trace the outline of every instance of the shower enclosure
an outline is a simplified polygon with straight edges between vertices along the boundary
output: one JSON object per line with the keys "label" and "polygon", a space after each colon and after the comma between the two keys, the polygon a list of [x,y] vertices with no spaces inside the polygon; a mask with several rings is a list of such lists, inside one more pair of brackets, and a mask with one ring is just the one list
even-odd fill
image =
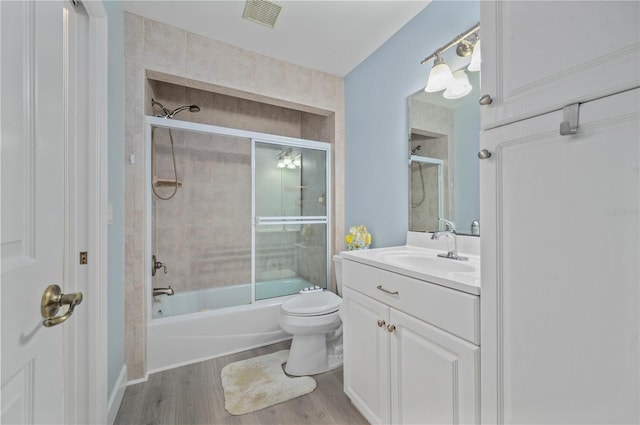
{"label": "shower enclosure", "polygon": [[410,206],[409,229],[412,231],[432,231],[439,228],[439,218],[445,217],[444,208],[443,159],[412,155],[409,161],[410,171],[409,175],[410,181]]}
{"label": "shower enclosure", "polygon": [[[147,210],[151,212],[147,225],[148,285],[150,320],[255,303],[262,300],[295,294],[304,287],[316,285],[326,289],[329,275],[330,144],[155,117],[146,117],[148,157]],[[171,286],[176,295],[152,296],[154,288]],[[153,254],[161,265],[158,269],[150,260]]]}

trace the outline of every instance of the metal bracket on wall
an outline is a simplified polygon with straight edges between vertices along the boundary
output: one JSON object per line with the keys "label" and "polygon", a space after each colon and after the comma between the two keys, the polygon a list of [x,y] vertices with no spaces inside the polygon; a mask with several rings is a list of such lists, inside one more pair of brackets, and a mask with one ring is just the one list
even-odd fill
{"label": "metal bracket on wall", "polygon": [[579,118],[579,103],[574,103],[563,108],[563,115],[564,121],[561,122],[560,127],[560,135],[564,136],[569,135],[573,135],[578,132]]}

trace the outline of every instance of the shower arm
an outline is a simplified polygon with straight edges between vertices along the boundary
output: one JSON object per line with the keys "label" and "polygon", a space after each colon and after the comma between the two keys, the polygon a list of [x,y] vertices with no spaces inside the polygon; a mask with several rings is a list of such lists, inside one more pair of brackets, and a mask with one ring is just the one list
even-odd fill
{"label": "shower arm", "polygon": [[[165,118],[172,114],[172,112],[170,111],[163,105],[159,102],[158,102],[153,99],[151,99],[152,101],[152,107],[155,106],[159,106],[162,110],[165,115],[164,116]],[[175,111],[174,112],[175,114]]]}

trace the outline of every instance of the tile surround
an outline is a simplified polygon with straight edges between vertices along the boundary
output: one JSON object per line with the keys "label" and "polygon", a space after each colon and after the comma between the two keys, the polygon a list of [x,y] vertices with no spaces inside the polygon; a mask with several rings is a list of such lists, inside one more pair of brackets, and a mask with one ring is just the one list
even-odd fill
{"label": "tile surround", "polygon": [[[143,117],[151,112],[150,99],[155,87],[147,81],[147,77],[184,86],[185,102],[189,90],[200,89],[236,97],[238,102],[249,100],[320,115],[324,117],[300,115],[299,120],[308,124],[298,124],[298,132],[315,139],[325,139],[333,144],[333,227],[334,252],[343,249],[342,234],[344,227],[344,79],[264,56],[129,13],[125,13],[125,162],[125,358],[130,380],[142,378],[146,375],[146,304],[144,259],[145,197],[144,192],[145,184],[144,167],[145,155]],[[205,99],[199,99],[204,112],[202,120],[211,109]],[[228,110],[225,122],[233,122],[235,114],[234,110]],[[128,162],[132,152],[135,156],[134,165]],[[289,117],[289,131],[294,131],[291,123],[294,118]],[[182,97],[179,89],[170,96]],[[281,130],[281,125],[270,128],[273,132]],[[260,125],[268,126],[269,120],[264,119]],[[269,113],[258,108],[257,115]],[[197,267],[208,268],[207,263]]]}

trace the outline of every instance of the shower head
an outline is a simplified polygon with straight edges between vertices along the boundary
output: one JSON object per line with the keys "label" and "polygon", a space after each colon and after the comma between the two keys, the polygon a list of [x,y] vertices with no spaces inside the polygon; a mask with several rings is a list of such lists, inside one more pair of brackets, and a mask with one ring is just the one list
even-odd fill
{"label": "shower head", "polygon": [[172,118],[178,113],[184,110],[188,110],[193,113],[198,112],[200,111],[200,107],[198,105],[192,104],[194,105],[185,105],[177,108],[170,112],[167,118]]}
{"label": "shower head", "polygon": [[171,111],[169,110],[160,103],[152,99],[152,106],[159,106],[162,110],[162,114],[158,115],[158,117],[168,118],[172,118],[178,113],[182,111],[187,109],[191,112],[195,113],[200,111],[200,107],[194,104],[192,105],[187,105],[181,106]]}

